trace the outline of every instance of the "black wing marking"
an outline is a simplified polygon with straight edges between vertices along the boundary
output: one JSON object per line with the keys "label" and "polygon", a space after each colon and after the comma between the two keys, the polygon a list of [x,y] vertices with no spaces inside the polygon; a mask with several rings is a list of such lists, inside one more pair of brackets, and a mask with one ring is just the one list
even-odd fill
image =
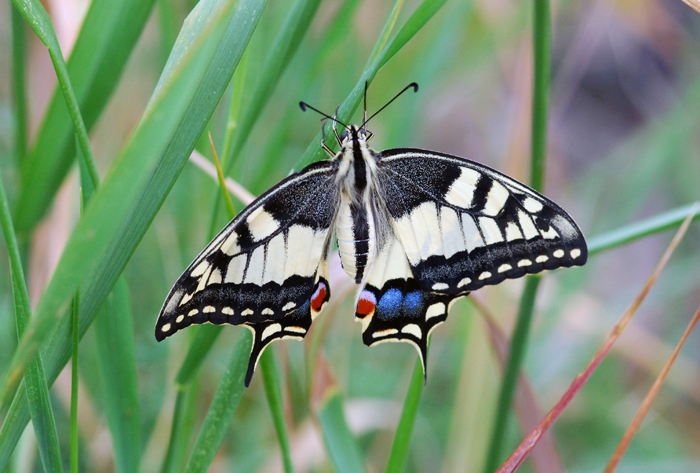
{"label": "black wing marking", "polygon": [[267,344],[279,338],[303,338],[330,295],[327,262],[332,227],[338,205],[339,191],[335,179],[336,168],[331,161],[315,163],[283,180],[248,206],[219,233],[181,275],[167,297],[156,323],[155,335],[158,342],[192,324],[210,323],[239,325],[244,324],[254,332],[254,341],[246,382],[247,387],[258,359]]}
{"label": "black wing marking", "polygon": [[584,264],[587,259],[587,247],[583,235],[571,217],[555,203],[521,183],[486,166],[458,157],[416,149],[393,149],[382,152],[378,163],[380,192],[391,217],[395,232],[404,247],[414,276],[425,289],[442,294],[465,294],[482,286],[496,284],[507,278],[517,278],[529,273]]}
{"label": "black wing marking", "polygon": [[370,269],[365,284],[358,293],[355,317],[362,325],[364,343],[369,346],[391,341],[408,342],[415,346],[418,351],[426,377],[427,375],[427,344],[432,330],[438,325],[446,320],[449,307],[452,301],[460,295],[453,294],[440,294],[427,290],[414,278],[401,242],[393,236],[385,241]]}

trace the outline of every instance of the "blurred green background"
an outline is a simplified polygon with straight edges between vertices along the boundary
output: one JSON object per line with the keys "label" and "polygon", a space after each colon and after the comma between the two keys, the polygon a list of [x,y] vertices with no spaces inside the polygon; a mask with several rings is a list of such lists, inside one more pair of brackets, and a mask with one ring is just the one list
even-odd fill
{"label": "blurred green background", "polygon": [[[679,0],[552,2],[552,63],[545,193],[569,212],[589,238],[700,199],[700,16]],[[418,147],[459,155],[491,166],[527,183],[529,172],[532,77],[531,2],[448,0],[377,74],[369,89],[368,108],[372,113],[412,80],[420,83],[420,92],[404,96],[372,121],[373,148]],[[256,196],[303,164],[302,157],[321,127],[317,115],[299,111],[301,99],[330,114],[357,84],[395,3],[376,0],[321,1],[276,84],[260,99],[255,92],[266,78],[269,53],[289,16],[292,2],[268,1],[241,64],[207,126],[221,157],[230,115],[240,101],[239,127],[247,110],[262,106],[244,135],[234,135],[228,174]],[[0,171],[13,208],[32,307],[36,305],[79,218],[79,175],[72,138],[52,140],[47,112],[58,81],[45,47],[19,16],[13,33],[11,2],[0,3]],[[335,471],[318,412],[319,401],[308,390],[311,365],[332,379],[343,399],[346,418],[369,472],[384,470],[417,355],[408,344],[362,345],[359,325],[353,321],[353,294],[336,300],[314,324],[324,360],[321,367],[309,363],[309,340],[274,343],[294,469],[299,472]],[[136,372],[141,471],[181,471],[181,459],[163,467],[172,438],[177,391],[174,380],[192,340],[191,328],[159,344],[152,334],[160,306],[177,277],[227,219],[223,206],[211,217],[219,192],[216,181],[189,162],[180,175],[124,270],[133,325],[133,366]],[[520,471],[600,472],[700,302],[700,230],[692,227],[639,312],[598,370],[552,429],[554,447],[543,454],[544,463],[525,462]],[[541,416],[559,399],[644,284],[671,239],[667,231],[592,256],[585,267],[548,273],[541,284],[524,368]],[[406,472],[481,472],[488,447],[502,373],[483,315],[464,299],[453,306],[449,320],[433,333],[425,387],[411,439]],[[141,119],[185,19],[195,3],[187,0],[157,0],[127,13],[144,20],[143,32],[123,31],[137,43],[106,45],[93,61],[98,79],[80,78],[80,66],[69,63],[72,83],[90,82],[91,99],[81,104],[99,174],[106,180]],[[700,341],[692,334],[617,472],[700,472]],[[245,390],[209,471],[261,472],[282,471],[280,451],[259,366],[250,388]],[[91,327],[80,344],[80,407],[78,419],[81,471],[129,471],[115,464],[115,450],[107,420],[109,404],[99,337]],[[182,429],[185,459],[243,328],[225,327],[206,358],[190,392],[191,415]],[[5,375],[18,343],[7,252],[1,251],[0,262],[0,373]],[[84,0],[45,1],[65,58],[69,58],[90,3]],[[506,333],[511,331],[524,281],[518,280],[479,290],[476,296]],[[65,465],[69,458],[70,368],[64,370],[50,392]],[[35,145],[43,132],[48,147],[65,147],[65,172],[50,170],[49,184],[36,189],[31,170],[46,169]],[[7,469],[13,472],[43,472],[31,426],[22,437]],[[525,435],[515,411],[502,452],[511,452]],[[407,0],[399,12],[393,35],[422,2]],[[204,132],[195,149],[211,159],[211,150]],[[42,191],[47,193],[45,206],[23,207]],[[24,77],[17,76],[16,64],[24,67]],[[27,41],[17,53],[18,37]],[[16,85],[24,85],[24,100]]]}

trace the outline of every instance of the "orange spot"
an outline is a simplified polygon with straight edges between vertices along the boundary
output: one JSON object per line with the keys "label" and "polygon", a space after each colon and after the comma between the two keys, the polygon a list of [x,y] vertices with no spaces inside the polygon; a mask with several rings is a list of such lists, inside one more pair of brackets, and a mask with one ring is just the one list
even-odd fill
{"label": "orange spot", "polygon": [[326,286],[321,282],[316,290],[311,299],[311,307],[314,312],[318,312],[320,311],[327,294]]}
{"label": "orange spot", "polygon": [[375,298],[373,294],[366,291],[364,291],[360,297],[358,301],[357,308],[357,316],[362,317],[362,318],[370,314],[375,311],[376,303]]}

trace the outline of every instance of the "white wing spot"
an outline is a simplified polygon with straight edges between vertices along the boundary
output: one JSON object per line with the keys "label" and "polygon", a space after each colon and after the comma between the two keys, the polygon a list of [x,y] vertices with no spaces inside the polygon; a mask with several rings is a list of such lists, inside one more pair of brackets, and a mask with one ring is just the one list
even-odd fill
{"label": "white wing spot", "polygon": [[446,308],[444,303],[435,303],[428,307],[426,314],[426,320],[427,320],[433,317],[441,316],[445,314]]}
{"label": "white wing spot", "polygon": [[494,181],[488,194],[483,211],[484,215],[496,216],[503,208],[510,194],[504,186],[497,181]]}
{"label": "white wing spot", "polygon": [[283,312],[284,311],[287,311],[292,309],[296,307],[296,303],[291,301],[290,301],[282,307]]}
{"label": "white wing spot", "polygon": [[179,324],[183,319],[184,321],[184,314],[183,316],[182,314],[177,317],[175,322]]}
{"label": "white wing spot", "polygon": [[559,235],[556,231],[553,226],[550,226],[548,230],[546,231],[541,231],[541,234],[544,239],[554,239],[558,237]]}
{"label": "white wing spot", "polygon": [[249,308],[248,308],[243,311],[242,311],[241,315],[246,316],[246,317],[253,314],[255,312]]}
{"label": "white wing spot", "polygon": [[553,252],[553,256],[557,258],[562,258],[564,255],[565,254],[563,250],[562,249],[558,249]]}
{"label": "white wing spot", "polygon": [[570,253],[572,258],[574,259],[578,258],[581,254],[581,253],[580,249],[572,249]]}
{"label": "white wing spot", "polygon": [[190,276],[193,277],[197,277],[203,274],[208,267],[209,266],[209,262],[205,260],[204,260],[200,263],[191,271]]}
{"label": "white wing spot", "polygon": [[506,239],[508,242],[516,240],[524,238],[523,237],[519,230],[517,226],[514,222],[509,222],[505,229]]}
{"label": "white wing spot", "polygon": [[391,335],[399,333],[397,329],[386,329],[386,330],[375,332],[372,334],[373,338],[385,337]]}
{"label": "white wing spot", "polygon": [[168,323],[164,325],[163,325],[161,329],[162,332],[166,332],[170,330],[172,324]]}
{"label": "white wing spot", "polygon": [[192,299],[193,295],[194,294],[186,294],[181,300],[179,305],[183,305],[187,303],[188,301]]}
{"label": "white wing spot", "polygon": [[544,255],[541,255],[537,257],[535,261],[538,263],[545,263],[549,259],[548,257]]}
{"label": "white wing spot", "polygon": [[498,268],[498,272],[501,273],[505,272],[512,269],[512,266],[509,264],[503,264]]}
{"label": "white wing spot", "polygon": [[449,288],[449,286],[447,283],[439,282],[434,284],[433,283],[432,289],[438,291],[445,290]]}
{"label": "white wing spot", "polygon": [[295,326],[289,326],[285,328],[285,331],[304,334],[308,331],[307,330],[301,327]]}
{"label": "white wing spot", "polygon": [[466,168],[461,168],[461,173],[459,177],[451,186],[444,198],[448,203],[461,208],[467,208],[471,207],[474,191],[481,175],[480,173],[474,170]]}
{"label": "white wing spot", "polygon": [[216,311],[215,307],[210,305],[211,306],[207,306],[201,311],[204,313],[212,313],[216,312]]}
{"label": "white wing spot", "polygon": [[518,262],[518,267],[524,267],[532,265],[532,261],[528,259],[523,259]]}
{"label": "white wing spot", "polygon": [[542,203],[535,199],[530,197],[528,197],[524,200],[523,204],[524,208],[529,212],[533,213],[537,213],[541,211],[543,207]]}
{"label": "white wing spot", "polygon": [[460,288],[467,285],[471,283],[471,279],[467,277],[465,278],[463,278],[457,285],[458,288]]}
{"label": "white wing spot", "polygon": [[481,217],[479,220],[479,225],[484,235],[487,245],[490,245],[504,241],[503,236],[500,229],[497,224],[495,220],[490,218],[485,217]]}
{"label": "white wing spot", "polygon": [[401,329],[402,334],[403,333],[407,333],[415,336],[416,338],[421,339],[422,337],[422,332],[420,328],[417,324],[409,324],[405,326]]}
{"label": "white wing spot", "polygon": [[281,331],[282,329],[281,325],[278,323],[274,324],[272,324],[266,328],[264,330],[261,337],[263,341],[276,333]]}
{"label": "white wing spot", "polygon": [[230,307],[226,307],[222,309],[222,313],[226,315],[233,315],[234,313],[233,309]]}
{"label": "white wing spot", "polygon": [[208,285],[215,284],[221,284],[222,280],[222,277],[221,272],[218,268],[213,271],[212,272],[210,276],[208,281]]}
{"label": "white wing spot", "polygon": [[241,249],[237,243],[238,235],[234,230],[227,238],[222,244],[220,248],[223,253],[229,256],[239,253]]}
{"label": "white wing spot", "polygon": [[486,271],[480,274],[478,279],[480,280],[484,280],[489,278],[493,275],[490,272]]}
{"label": "white wing spot", "polygon": [[199,313],[199,310],[197,309],[192,309],[188,314],[189,317],[191,317]]}
{"label": "white wing spot", "polygon": [[280,226],[271,214],[265,211],[262,206],[261,206],[256,209],[247,217],[246,222],[251,233],[254,238],[259,241],[268,237],[278,230]]}
{"label": "white wing spot", "polygon": [[269,308],[266,308],[262,310],[262,314],[265,315],[273,315],[274,313],[274,311],[273,310]]}

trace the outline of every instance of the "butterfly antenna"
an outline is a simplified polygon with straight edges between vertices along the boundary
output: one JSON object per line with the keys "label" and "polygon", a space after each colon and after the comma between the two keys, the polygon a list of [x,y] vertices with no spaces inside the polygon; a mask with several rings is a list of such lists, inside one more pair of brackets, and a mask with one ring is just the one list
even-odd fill
{"label": "butterfly antenna", "polygon": [[332,117],[317,109],[305,102],[301,101],[299,104],[302,111],[306,111],[307,108],[314,111],[318,113],[326,119],[332,120],[335,123],[337,123],[343,126],[347,129],[349,129],[349,126],[336,118],[336,116]]}
{"label": "butterfly antenna", "polygon": [[[362,128],[365,128],[366,124],[375,116],[383,110],[400,96],[409,89],[413,88],[414,92],[417,92],[419,87],[417,83],[413,82],[407,86],[382,107],[369,117],[364,120]],[[365,102],[366,100],[366,91],[367,83],[365,83]],[[365,111],[366,109],[366,103],[365,105]]]}
{"label": "butterfly antenna", "polygon": [[365,81],[364,94],[364,107],[363,124],[363,128],[365,127],[364,126],[367,122],[367,101],[368,83],[366,79]]}

